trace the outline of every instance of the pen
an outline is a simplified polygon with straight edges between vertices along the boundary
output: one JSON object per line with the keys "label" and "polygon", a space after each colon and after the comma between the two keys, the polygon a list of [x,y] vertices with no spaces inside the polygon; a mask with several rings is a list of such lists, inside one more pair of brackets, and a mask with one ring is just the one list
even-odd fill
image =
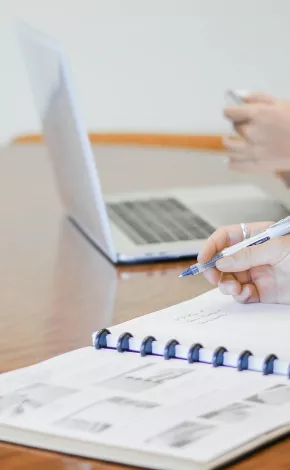
{"label": "pen", "polygon": [[290,234],[290,215],[289,217],[284,218],[268,227],[267,229],[259,234],[249,238],[242,241],[217,253],[212,259],[205,263],[198,263],[189,267],[189,268],[179,275],[179,279],[190,275],[196,275],[201,273],[211,268],[215,267],[216,263],[218,260],[235,253],[242,249],[247,247],[264,243],[271,239]]}

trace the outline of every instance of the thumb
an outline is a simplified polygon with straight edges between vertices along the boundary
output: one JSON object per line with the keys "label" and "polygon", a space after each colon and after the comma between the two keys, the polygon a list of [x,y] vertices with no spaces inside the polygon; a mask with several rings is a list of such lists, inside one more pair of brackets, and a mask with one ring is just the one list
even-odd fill
{"label": "thumb", "polygon": [[253,104],[273,104],[277,102],[277,99],[274,97],[265,93],[258,92],[260,93],[253,93],[245,96],[243,99],[246,102],[244,103]]}
{"label": "thumb", "polygon": [[231,256],[228,256],[218,261],[216,265],[217,269],[223,272],[238,272],[245,271],[254,267],[266,265],[274,265],[282,261],[290,254],[290,236],[285,236],[275,239],[273,239],[260,245],[256,245],[245,248]]}

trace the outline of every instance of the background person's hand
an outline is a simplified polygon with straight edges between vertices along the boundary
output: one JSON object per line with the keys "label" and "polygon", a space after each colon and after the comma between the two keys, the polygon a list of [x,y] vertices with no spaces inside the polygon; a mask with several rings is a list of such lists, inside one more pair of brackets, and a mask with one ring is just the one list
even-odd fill
{"label": "background person's hand", "polygon": [[264,170],[277,171],[290,170],[290,101],[280,100],[266,94],[258,93],[244,97],[245,104],[235,106],[227,107],[224,111],[225,116],[232,122],[234,128],[238,135],[238,139],[235,137],[228,137],[224,138],[224,143],[228,156],[228,165],[230,169],[241,171],[259,171]]}
{"label": "background person's hand", "polygon": [[[290,304],[290,235],[270,240],[262,244],[246,248],[231,256],[228,256],[218,261],[215,268],[209,270],[203,273],[204,276],[210,283],[219,287],[222,293],[233,296],[238,302],[245,303],[256,302]],[[218,252],[229,246],[237,243],[243,240],[242,230],[240,225],[230,225],[232,226],[222,227],[212,234],[206,242],[203,249],[198,256],[198,261],[203,263],[208,261]],[[246,224],[250,236],[260,233],[274,222],[260,222]]]}

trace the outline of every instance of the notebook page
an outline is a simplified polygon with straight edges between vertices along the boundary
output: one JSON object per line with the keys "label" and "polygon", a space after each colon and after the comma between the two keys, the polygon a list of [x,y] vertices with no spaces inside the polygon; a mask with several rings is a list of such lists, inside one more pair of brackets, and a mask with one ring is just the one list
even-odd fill
{"label": "notebook page", "polygon": [[111,350],[96,350],[92,348],[85,348],[19,371],[4,374],[0,376],[0,439],[5,440],[5,430],[13,429],[17,437],[17,430],[25,430],[23,439],[31,438],[30,442],[18,440],[18,442],[34,445],[33,435],[41,433],[47,436],[42,441],[42,448],[49,444],[51,435],[57,438],[58,449],[62,450],[61,438],[72,439],[71,453],[80,452],[82,443],[100,444],[128,449],[130,462],[130,451],[144,452],[145,457],[139,461],[139,465],[146,466],[146,452],[154,453],[161,458],[165,455],[190,461],[206,462],[240,447],[250,439],[262,438],[270,439],[272,430],[281,429],[288,424],[290,413],[290,387],[287,379],[270,376],[264,377],[249,371],[239,373],[233,369],[221,368],[215,369],[205,364],[189,364],[185,361],[175,360],[166,361],[153,355],[142,358],[138,354],[128,353],[119,354]]}
{"label": "notebook page", "polygon": [[253,304],[243,305],[236,302],[231,297],[221,294],[217,288],[200,296],[190,300],[153,313],[149,314],[110,328],[110,332],[118,334],[127,331],[137,337],[143,338],[151,334],[158,340],[165,342],[174,337],[181,344],[190,345],[199,341],[205,348],[214,349],[222,345],[231,352],[239,353],[247,348],[256,356],[263,357],[271,353],[275,354],[282,360],[290,360],[290,344],[289,340],[290,328],[290,306],[284,305]]}

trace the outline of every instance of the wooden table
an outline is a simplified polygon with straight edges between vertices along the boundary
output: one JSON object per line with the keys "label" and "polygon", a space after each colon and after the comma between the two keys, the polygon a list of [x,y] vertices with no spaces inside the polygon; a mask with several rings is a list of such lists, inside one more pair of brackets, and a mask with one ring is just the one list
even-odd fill
{"label": "wooden table", "polygon": [[[44,148],[40,145],[17,145],[0,152],[0,209],[1,219],[0,242],[0,283],[1,287],[0,304],[0,371],[3,372],[35,363],[61,353],[90,344],[92,331],[100,327],[112,325],[184,300],[208,290],[209,286],[202,278],[177,281],[177,275],[189,262],[167,263],[116,269],[99,254],[66,219],[54,185],[50,165]],[[217,173],[220,181],[229,182],[236,179],[236,175],[223,172],[222,163],[209,155],[205,155],[197,167],[197,157],[189,151],[144,150],[140,149],[97,147],[96,151],[104,190],[107,191],[188,184],[202,184],[205,180],[215,183]],[[36,469],[75,470],[118,469],[117,465],[29,449],[3,443],[0,446],[0,470]],[[256,454],[229,468],[242,470],[257,469],[290,469],[290,438]],[[208,164],[213,169],[212,174],[207,174]]]}

